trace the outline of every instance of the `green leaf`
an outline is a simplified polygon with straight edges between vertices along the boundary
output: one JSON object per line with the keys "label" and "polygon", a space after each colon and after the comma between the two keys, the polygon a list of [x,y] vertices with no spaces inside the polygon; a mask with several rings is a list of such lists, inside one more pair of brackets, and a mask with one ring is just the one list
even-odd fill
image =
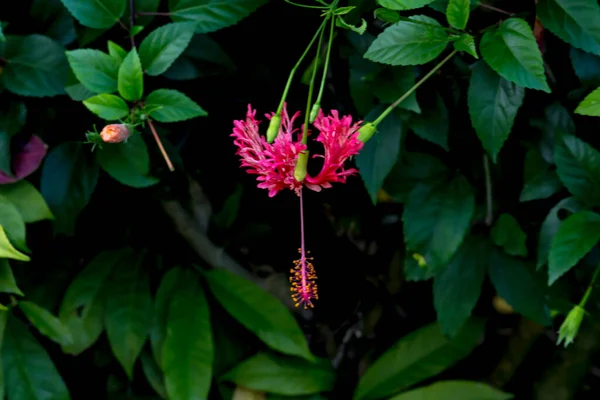
{"label": "green leaf", "polygon": [[0,42],[5,42],[6,40],[6,38],[3,32],[2,24],[0,24]]}
{"label": "green leaf", "polygon": [[596,87],[600,85],[600,57],[597,56],[571,46],[570,52],[570,56],[573,68],[581,83],[587,86],[591,86]]}
{"label": "green leaf", "polygon": [[507,255],[498,249],[494,249],[491,256],[489,273],[491,281],[499,296],[504,299],[518,312],[531,320],[546,326],[550,323],[550,320],[545,301],[545,284],[544,279],[540,274],[536,274],[530,266],[521,260]]}
{"label": "green leaf", "polygon": [[68,68],[63,47],[46,36],[35,34],[25,36],[8,35],[4,47],[4,53],[3,58],[7,60],[1,75],[3,87],[14,93],[23,96],[42,97],[50,97],[63,94],[66,76]]}
{"label": "green leaf", "polygon": [[99,29],[104,29],[112,27],[123,15],[127,4],[127,0],[61,0],[72,15],[83,25],[87,27]]}
{"label": "green leaf", "polygon": [[574,112],[578,114],[590,116],[600,116],[600,88],[598,88],[585,97],[583,101],[577,107]]}
{"label": "green leaf", "polygon": [[175,292],[177,283],[182,270],[179,267],[171,269],[165,273],[158,288],[155,298],[154,307],[154,317],[153,326],[150,333],[150,339],[153,356],[158,365],[162,365],[162,351],[167,329],[167,320],[172,299]]}
{"label": "green leaf", "polygon": [[527,235],[523,231],[514,217],[510,214],[502,213],[496,221],[491,231],[491,237],[494,243],[505,251],[509,255],[526,257],[528,255],[526,244]]}
{"label": "green leaf", "polygon": [[[356,157],[356,164],[360,172],[363,181],[372,201],[376,203],[377,195],[387,175],[388,175],[398,158],[406,124],[402,120],[401,115],[396,111],[394,111],[378,125],[377,132],[364,146]],[[378,106],[368,114],[365,120],[371,121],[382,112],[385,106]]]}
{"label": "green leaf", "polygon": [[156,362],[152,357],[147,351],[143,351],[140,356],[143,371],[148,381],[152,387],[156,392],[162,399],[167,399],[166,389],[164,385],[164,377],[162,372],[160,368]]}
{"label": "green leaf", "polygon": [[223,376],[222,380],[231,381],[240,386],[257,391],[290,396],[298,396],[328,391],[332,390],[335,382],[335,374],[328,360],[320,359],[318,363],[311,363],[303,360],[267,353],[260,353],[244,361]]}
{"label": "green leaf", "polygon": [[88,89],[96,93],[112,93],[117,91],[118,74],[120,63],[117,59],[99,50],[87,49],[78,49],[66,52],[70,66],[78,80]]}
{"label": "green leaf", "polygon": [[473,56],[474,58],[479,59],[479,56],[476,49],[474,37],[469,34],[463,34],[455,41],[453,43],[455,50],[459,51],[463,51]]}
{"label": "green leaf", "polygon": [[125,185],[137,188],[141,188],[151,186],[159,182],[159,179],[150,175],[150,160],[147,147],[141,135],[135,134],[122,143],[110,144],[103,144],[102,149],[98,150],[96,154],[99,165],[110,175],[115,179]]}
{"label": "green leaf", "polygon": [[360,26],[356,26],[348,23],[340,16],[338,16],[335,20],[335,25],[344,29],[347,29],[360,35],[364,34],[367,28],[367,23],[365,19],[361,19],[361,24]]}
{"label": "green leaf", "polygon": [[25,325],[14,317],[10,317],[7,324],[1,349],[5,389],[8,399],[49,400],[69,400],[70,396],[67,388],[51,359],[44,349],[31,334]]}
{"label": "green leaf", "polygon": [[562,135],[562,137],[557,138],[554,156],[557,168],[557,172],[560,179],[570,192],[577,198],[587,204],[594,205],[600,205],[600,153],[594,148],[573,135]]}
{"label": "green leaf", "polygon": [[447,339],[442,333],[438,324],[431,324],[414,331],[402,338],[382,355],[369,367],[360,380],[354,396],[354,400],[361,400],[376,399],[388,396],[438,374],[469,354],[477,345],[478,341],[484,330],[484,322],[477,320],[468,320],[453,340]]}
{"label": "green leaf", "polygon": [[0,196],[0,223],[10,242],[17,248],[23,251],[28,251],[26,243],[26,232],[25,223],[17,207],[7,198],[1,195]]}
{"label": "green leaf", "polygon": [[422,114],[413,117],[410,122],[410,128],[421,138],[430,142],[438,145],[449,152],[448,142],[448,138],[450,121],[449,114],[443,99],[438,92],[434,92],[428,97],[428,101],[424,103]]}
{"label": "green leaf", "polygon": [[65,85],[65,90],[68,95],[72,100],[77,101],[82,101],[95,95],[96,93],[91,91],[78,81],[75,75],[70,68],[67,74],[67,81]]}
{"label": "green leaf", "polygon": [[118,86],[119,94],[125,99],[129,101],[141,100],[143,93],[143,74],[141,62],[136,49],[134,47],[125,58],[118,71]]}
{"label": "green leaf", "polygon": [[156,29],[147,36],[142,42],[139,49],[139,56],[143,67],[146,73],[151,76],[159,75],[166,71],[169,67],[183,52],[188,45],[194,33],[196,25],[190,22],[176,22],[164,25]]}
{"label": "green leaf", "polygon": [[81,143],[77,142],[63,142],[51,150],[47,156],[43,165],[41,175],[41,186],[40,191],[56,218],[54,221],[55,231],[71,235],[74,231],[75,222],[78,215],[88,202],[95,188],[98,177],[98,168],[96,163],[90,162]]}
{"label": "green leaf", "polygon": [[600,55],[600,8],[596,0],[540,0],[537,4],[537,15],[544,26],[561,39],[574,46],[588,52]]}
{"label": "green leaf", "polygon": [[113,269],[121,263],[121,259],[128,257],[130,252],[126,249],[120,250],[107,250],[94,257],[75,278],[69,286],[62,301],[59,312],[59,318],[69,329],[73,337],[73,343],[62,348],[63,352],[74,355],[79,354],[94,344],[104,329],[104,321],[106,302],[110,289],[109,278]]}
{"label": "green leaf", "polygon": [[20,252],[16,249],[13,246],[10,242],[5,232],[4,228],[0,224],[0,258],[9,258],[22,261],[30,261],[30,257]]}
{"label": "green leaf", "polygon": [[162,367],[165,377],[165,387],[169,398],[178,399],[193,399],[208,398],[212,379],[212,366],[214,354],[209,305],[197,278],[192,271],[186,270],[179,275],[177,285],[169,306],[166,335],[162,350]]}
{"label": "green leaf", "polygon": [[398,22],[400,20],[400,16],[398,12],[384,8],[378,8],[374,10],[374,18],[378,19],[384,22],[393,24],[394,23]]}
{"label": "green leaf", "polygon": [[484,383],[472,381],[449,380],[436,382],[430,385],[402,393],[389,399],[390,400],[439,400],[448,399],[449,395],[461,400],[508,400],[513,398],[513,395],[501,391]]}
{"label": "green leaf", "polygon": [[490,155],[495,163],[499,153],[510,133],[517,113],[523,102],[525,90],[511,82],[502,78],[480,60],[474,67],[469,86],[468,99],[469,112],[472,124],[483,146]]}
{"label": "green leaf", "polygon": [[[442,13],[446,14],[448,8],[449,2],[449,0],[434,0],[433,2],[428,5],[428,7]],[[470,10],[471,12],[476,8],[479,6],[479,0],[470,0]]]}
{"label": "green leaf", "polygon": [[542,134],[538,145],[542,156],[547,163],[554,165],[555,163],[554,154],[556,142],[559,140],[559,136],[565,133],[571,134],[575,134],[575,125],[571,115],[571,111],[568,110],[558,102],[556,101],[545,108],[544,113],[544,119],[539,119],[535,118],[530,120],[530,125],[540,130]]}
{"label": "green leaf", "polygon": [[464,30],[466,26],[469,19],[470,11],[470,6],[471,4],[470,0],[450,0],[448,6],[446,13],[447,19],[449,24],[453,27],[457,29]]}
{"label": "green leaf", "polygon": [[107,335],[112,351],[130,379],[133,375],[133,367],[143,347],[152,325],[153,311],[149,278],[142,270],[142,265],[143,254],[139,255],[130,250],[128,255],[120,258],[118,265],[114,267],[110,278],[110,294],[107,298],[105,319]]}
{"label": "green leaf", "polygon": [[24,296],[23,292],[19,288],[17,285],[11,268],[8,259],[2,258],[0,261],[0,293],[7,293],[16,294],[20,296]]}
{"label": "green leaf", "polygon": [[153,110],[148,115],[159,122],[176,122],[207,115],[207,113],[196,103],[184,94],[178,91],[170,89],[157,89],[148,95],[145,101],[146,107]]}
{"label": "green leaf", "polygon": [[20,213],[22,218],[25,223],[31,223],[48,219],[55,219],[41,194],[32,184],[25,180],[22,180],[17,182],[0,186],[0,196],[4,197],[11,201]]}
{"label": "green leaf", "polygon": [[549,256],[548,285],[552,284],[580,261],[600,240],[600,215],[590,211],[581,211],[567,217],[559,228],[552,241]]}
{"label": "green leaf", "polygon": [[211,291],[224,308],[231,315],[266,344],[273,349],[285,354],[298,356],[311,361],[315,358],[310,352],[304,335],[290,311],[279,301],[270,294],[246,279],[224,270],[212,270],[205,275]]}
{"label": "green leaf", "polygon": [[478,237],[471,236],[466,238],[455,255],[446,267],[435,275],[433,287],[433,298],[438,322],[444,335],[454,337],[470,316],[480,296],[481,289],[488,265],[488,253],[489,249],[488,242]]}
{"label": "green leaf", "polygon": [[402,216],[404,229],[406,246],[408,251],[418,253],[424,256],[427,263],[435,267],[441,267],[450,260],[456,252],[469,230],[475,209],[475,198],[473,190],[465,178],[459,174],[452,179],[433,185],[419,183],[410,194]]}
{"label": "green leaf", "polygon": [[575,198],[570,197],[560,201],[548,214],[541,226],[538,245],[537,258],[537,268],[539,268],[547,263],[552,241],[563,221],[559,217],[559,211],[566,210],[572,213],[576,213],[584,208]]}
{"label": "green leaf", "polygon": [[128,54],[126,50],[124,49],[119,45],[109,40],[107,43],[108,53],[114,58],[118,60],[119,64],[121,64]]}
{"label": "green leaf", "polygon": [[436,58],[446,47],[449,40],[446,33],[437,21],[429,17],[422,15],[408,17],[417,22],[401,21],[385,29],[373,42],[365,54],[364,57],[370,60],[381,63],[393,65],[417,65],[424,64]]}
{"label": "green leaf", "polygon": [[384,183],[384,190],[399,202],[406,202],[411,191],[419,183],[423,183],[432,185],[446,179],[448,174],[448,168],[438,159],[426,153],[420,153],[410,152],[404,155],[394,166],[386,179]]}
{"label": "green leaf", "polygon": [[[136,13],[153,13],[157,12],[159,6],[162,0],[134,0],[134,9]],[[152,20],[154,16],[152,15],[141,15],[137,14],[135,20],[136,24],[145,26],[149,24]]]}
{"label": "green leaf", "polygon": [[523,87],[545,91],[549,93],[551,91],[546,81],[542,57],[533,33],[527,22],[519,18],[509,18],[501,23],[499,27],[484,34],[480,43],[480,51],[485,61],[504,78]]}
{"label": "green leaf", "polygon": [[376,0],[380,5],[388,9],[402,11],[415,9],[423,7],[434,1],[435,0]]}
{"label": "green leaf", "polygon": [[65,325],[56,317],[46,309],[30,301],[22,300],[18,302],[19,307],[24,314],[33,326],[41,333],[57,343],[67,347],[73,340],[71,333]]}
{"label": "green leaf", "polygon": [[[369,90],[383,103],[391,104],[413,87],[415,83],[415,71],[414,67],[392,67],[386,69],[377,75],[375,79],[370,85]],[[414,92],[401,102],[397,107],[413,111],[416,113],[421,113],[421,109],[417,100],[416,92]],[[375,115],[373,110],[370,110],[372,119],[379,115]],[[382,107],[379,111],[383,111]]]}
{"label": "green leaf", "polygon": [[558,177],[556,171],[548,170],[544,170],[526,182],[520,196],[520,201],[523,202],[541,199],[545,199],[559,192],[563,186]]}
{"label": "green leaf", "polygon": [[242,20],[263,5],[269,0],[223,0],[203,1],[199,2],[195,0],[169,0],[169,8],[171,17],[175,20],[192,20],[197,24],[196,33],[210,33],[235,24]]}
{"label": "green leaf", "polygon": [[84,100],[83,103],[88,109],[101,118],[111,122],[125,117],[129,114],[129,108],[125,101],[116,95],[108,94],[99,94]]}

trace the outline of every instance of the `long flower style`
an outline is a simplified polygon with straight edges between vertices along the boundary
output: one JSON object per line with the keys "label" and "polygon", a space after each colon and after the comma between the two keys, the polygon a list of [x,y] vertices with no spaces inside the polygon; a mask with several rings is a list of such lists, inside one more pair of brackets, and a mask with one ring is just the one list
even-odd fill
{"label": "long flower style", "polygon": [[[361,122],[352,123],[352,116],[339,117],[338,111],[333,110],[326,117],[321,109],[313,125],[319,132],[316,140],[324,146],[324,154],[312,156],[323,158],[323,165],[320,172],[314,177],[309,175],[301,182],[296,179],[294,174],[300,153],[306,150],[307,146],[301,142],[303,127],[300,129],[294,128],[294,122],[300,114],[299,111],[290,117],[284,106],[281,114],[282,122],[279,133],[271,145],[260,135],[259,126],[260,122],[255,118],[256,112],[249,104],[245,120],[234,120],[233,136],[242,167],[246,167],[248,173],[258,175],[258,187],[267,189],[270,197],[287,188],[294,191],[300,197],[301,238],[300,259],[295,261],[290,277],[292,296],[296,306],[313,307],[313,300],[318,299],[317,286],[315,282],[317,277],[304,243],[304,222],[302,198],[302,187],[318,192],[325,188],[330,188],[332,183],[345,183],[348,176],[355,174],[357,170],[353,168],[346,169],[344,163],[348,158],[359,153],[364,143],[357,138]],[[275,113],[265,115],[270,120]]]}

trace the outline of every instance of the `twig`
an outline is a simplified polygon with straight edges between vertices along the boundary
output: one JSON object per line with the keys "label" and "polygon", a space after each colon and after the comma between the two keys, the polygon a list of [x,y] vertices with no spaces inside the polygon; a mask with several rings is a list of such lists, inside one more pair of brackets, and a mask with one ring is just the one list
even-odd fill
{"label": "twig", "polygon": [[167,153],[164,148],[159,136],[156,131],[152,122],[148,117],[148,124],[151,130],[155,140],[163,156],[170,171],[173,172],[175,169]]}
{"label": "twig", "polygon": [[135,24],[135,9],[134,0],[129,0],[130,12],[130,24],[129,35],[132,49],[136,48],[134,37],[133,33],[132,35],[133,28]]}
{"label": "twig", "polygon": [[484,154],[483,159],[484,171],[485,175],[486,197],[486,207],[487,211],[486,214],[485,223],[487,226],[491,226],[493,221],[493,208],[492,187],[491,176],[490,172],[489,159],[487,155],[488,154]]}
{"label": "twig", "polygon": [[511,17],[515,15],[515,13],[509,12],[499,8],[493,6],[488,4],[483,3],[479,3],[479,7],[480,6],[483,8],[498,12],[499,13],[506,15],[511,16]]}

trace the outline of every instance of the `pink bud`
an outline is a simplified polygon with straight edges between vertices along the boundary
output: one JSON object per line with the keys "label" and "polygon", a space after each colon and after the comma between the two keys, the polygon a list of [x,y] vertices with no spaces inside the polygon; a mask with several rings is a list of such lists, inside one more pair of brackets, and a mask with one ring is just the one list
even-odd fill
{"label": "pink bud", "polygon": [[112,124],[104,127],[100,134],[103,141],[109,143],[119,143],[125,141],[129,137],[130,133],[126,125],[122,124]]}

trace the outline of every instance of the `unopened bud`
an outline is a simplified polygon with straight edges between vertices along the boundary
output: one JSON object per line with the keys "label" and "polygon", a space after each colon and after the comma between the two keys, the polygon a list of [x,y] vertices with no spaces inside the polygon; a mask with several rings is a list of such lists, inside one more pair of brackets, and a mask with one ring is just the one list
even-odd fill
{"label": "unopened bud", "polygon": [[109,143],[118,143],[122,142],[127,139],[130,135],[129,130],[126,125],[122,124],[112,124],[104,127],[100,134],[103,141]]}
{"label": "unopened bud", "polygon": [[309,122],[312,123],[314,122],[318,115],[320,108],[321,108],[319,103],[315,103],[312,107],[312,108],[309,115]]}
{"label": "unopened bud", "polygon": [[564,347],[567,347],[574,339],[577,334],[585,313],[585,310],[579,304],[571,310],[563,322],[559,329],[559,337],[557,343],[558,346],[564,341]]}
{"label": "unopened bud", "polygon": [[358,140],[362,141],[364,143],[370,139],[376,131],[376,125],[370,122],[368,122],[359,129],[359,131]]}
{"label": "unopened bud", "polygon": [[294,175],[295,179],[299,182],[303,182],[307,174],[307,165],[308,161],[309,153],[308,151],[304,151],[299,154],[299,155],[297,163],[295,168]]}
{"label": "unopened bud", "polygon": [[281,124],[281,116],[276,114],[272,116],[269,126],[267,130],[267,141],[268,143],[272,143],[277,136],[279,132]]}

